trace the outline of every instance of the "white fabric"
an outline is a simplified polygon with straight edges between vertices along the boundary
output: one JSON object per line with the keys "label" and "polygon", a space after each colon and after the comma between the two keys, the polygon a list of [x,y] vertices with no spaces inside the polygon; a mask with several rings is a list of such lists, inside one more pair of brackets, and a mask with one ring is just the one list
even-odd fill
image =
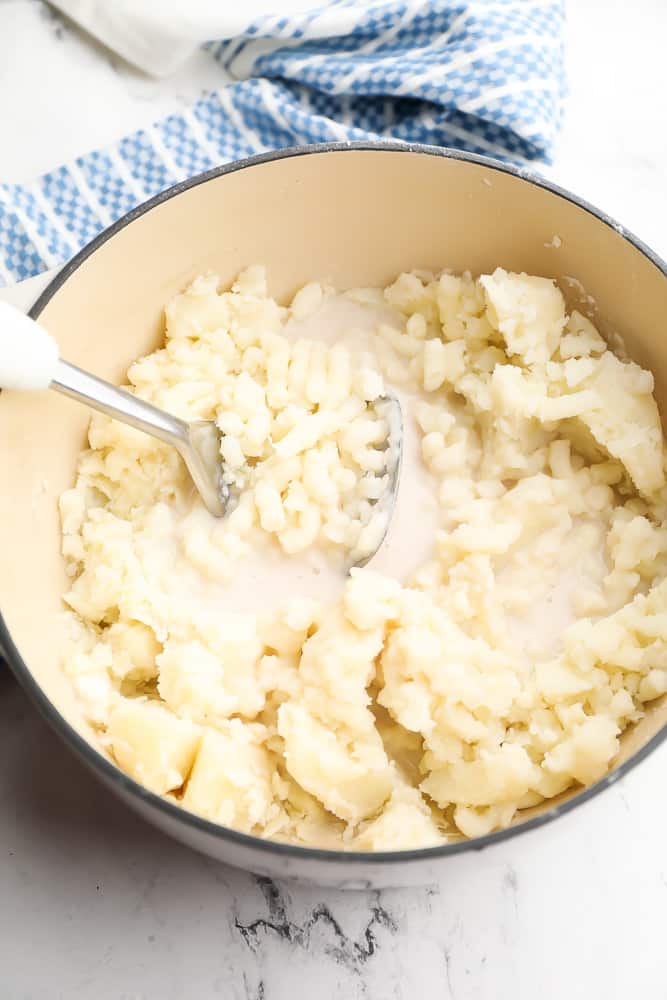
{"label": "white fabric", "polygon": [[[312,9],[314,0],[196,0],[89,0],[51,0],[54,6],[109,48],[137,67],[154,76],[166,76],[178,69],[201,44],[212,39],[225,39],[241,35],[257,16],[275,14],[278,18]],[[346,24],[350,17],[349,7],[345,16]]]}

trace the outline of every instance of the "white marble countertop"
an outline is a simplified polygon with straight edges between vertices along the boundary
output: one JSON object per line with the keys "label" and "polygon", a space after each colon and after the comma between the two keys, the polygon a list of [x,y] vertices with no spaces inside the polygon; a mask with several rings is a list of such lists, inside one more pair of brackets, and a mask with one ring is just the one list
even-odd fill
{"label": "white marble countertop", "polygon": [[[667,955],[663,944],[667,894],[665,747],[597,799],[546,828],[446,865],[440,883],[428,889],[349,893],[272,884],[216,864],[161,836],[108,795],[39,719],[8,671],[0,672],[0,983],[1,1000],[209,1000],[282,1000],[304,996],[458,1000],[614,1000],[629,996],[652,1000],[667,998]],[[565,131],[552,177],[620,219],[660,253],[667,256],[667,232],[664,46],[667,35],[667,5],[661,0],[570,0],[571,97]],[[0,0],[0,180],[22,180],[153,120],[221,82],[219,69],[203,51],[174,78],[162,82],[143,78],[65,24],[39,0]],[[2,293],[25,306],[36,296],[39,280]]]}

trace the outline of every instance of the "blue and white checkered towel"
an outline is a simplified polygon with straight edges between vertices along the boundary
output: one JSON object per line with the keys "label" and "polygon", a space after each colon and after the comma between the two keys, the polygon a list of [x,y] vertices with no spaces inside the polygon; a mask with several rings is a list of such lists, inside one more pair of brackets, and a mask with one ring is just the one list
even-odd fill
{"label": "blue and white checkered towel", "polygon": [[78,158],[27,184],[0,184],[0,284],[16,282],[63,263],[111,222],[168,186],[216,165],[270,149],[326,141],[382,138],[455,147],[517,162],[549,159],[560,121],[564,89],[563,50],[564,0],[337,0],[292,16],[260,16],[233,38],[206,44],[214,58],[239,80],[200,100],[189,109],[132,134],[115,145]]}

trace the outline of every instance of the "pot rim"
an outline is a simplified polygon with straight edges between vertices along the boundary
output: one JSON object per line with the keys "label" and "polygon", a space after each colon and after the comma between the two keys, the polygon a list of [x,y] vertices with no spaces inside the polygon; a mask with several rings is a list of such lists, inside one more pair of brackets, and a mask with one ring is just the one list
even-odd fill
{"label": "pot rim", "polygon": [[[280,858],[336,864],[342,863],[379,865],[433,861],[470,851],[479,851],[545,825],[588,801],[629,772],[667,738],[667,724],[627,760],[599,781],[526,821],[483,836],[432,847],[398,851],[346,851],[301,846],[249,835],[207,820],[146,789],[123,772],[80,735],[58,710],[35,679],[14,644],[0,610],[0,646],[15,676],[45,719],[84,762],[118,790],[194,830],[222,841]],[[667,263],[638,238],[605,213],[563,188],[522,167],[518,168],[491,158],[450,148],[390,141],[356,141],[327,143],[290,147],[262,153],[213,168],[170,187],[137,206],[101,232],[62,267],[30,309],[29,315],[36,320],[49,301],[73,273],[100,247],[134,220],[166,201],[194,187],[224,175],[271,161],[312,154],[357,151],[412,153],[463,161],[513,176],[550,192],[591,214],[636,248],[667,278]]]}

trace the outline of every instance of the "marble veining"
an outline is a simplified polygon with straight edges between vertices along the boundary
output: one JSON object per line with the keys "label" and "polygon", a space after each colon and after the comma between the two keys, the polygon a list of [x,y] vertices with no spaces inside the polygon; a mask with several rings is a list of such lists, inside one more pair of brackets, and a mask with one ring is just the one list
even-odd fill
{"label": "marble veining", "polygon": [[[167,839],[139,820],[102,788],[45,726],[7,670],[0,669],[0,1000],[291,1000],[295,997],[466,1000],[666,1000],[667,964],[663,940],[667,895],[665,747],[584,807],[546,827],[486,851],[454,858],[444,864],[436,885],[420,889],[346,892],[279,882],[224,867]],[[571,100],[559,157],[549,176],[606,210],[665,256],[667,248],[667,203],[664,197],[667,132],[662,128],[667,8],[662,0],[637,0],[630,14],[625,3],[574,0],[569,5]],[[40,0],[0,0],[0,180],[23,180],[160,117],[224,82],[220,68],[203,50],[170,80],[148,80],[81,34]],[[27,308],[45,282],[40,277],[1,296]]]}
{"label": "marble veining", "polygon": [[40,18],[52,32],[55,40],[62,41],[65,37],[66,32],[69,30],[69,25],[61,13],[47,4],[39,2],[38,13]]}
{"label": "marble veining", "polygon": [[258,918],[247,924],[235,918],[235,926],[248,948],[255,953],[261,946],[265,935],[275,934],[280,939],[296,947],[308,950],[315,931],[323,928],[323,951],[330,958],[354,972],[359,972],[361,968],[375,953],[378,946],[377,932],[380,927],[392,934],[398,933],[399,928],[389,912],[380,902],[380,892],[373,893],[374,900],[369,903],[369,919],[358,938],[347,936],[326,902],[317,903],[302,923],[295,923],[287,916],[285,889],[272,879],[257,877],[257,885],[265,900],[268,916]]}

